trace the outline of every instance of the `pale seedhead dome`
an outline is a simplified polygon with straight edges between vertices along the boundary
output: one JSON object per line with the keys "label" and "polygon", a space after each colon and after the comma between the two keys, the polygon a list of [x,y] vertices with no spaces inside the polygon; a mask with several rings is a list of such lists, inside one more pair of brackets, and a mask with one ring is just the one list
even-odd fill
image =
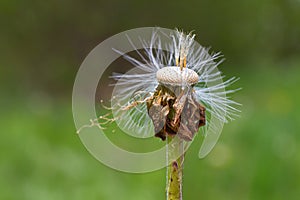
{"label": "pale seedhead dome", "polygon": [[176,66],[167,66],[169,67],[164,67],[158,70],[156,74],[157,81],[162,84],[175,85],[193,85],[197,83],[198,83],[199,77],[197,73],[191,69],[187,68],[183,68],[181,71],[180,67]]}

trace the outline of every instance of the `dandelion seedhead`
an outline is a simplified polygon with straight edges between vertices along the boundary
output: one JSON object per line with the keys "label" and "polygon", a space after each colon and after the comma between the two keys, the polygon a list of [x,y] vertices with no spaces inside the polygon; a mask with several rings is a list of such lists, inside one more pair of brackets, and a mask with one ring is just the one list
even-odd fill
{"label": "dandelion seedhead", "polygon": [[[200,150],[199,157],[204,156],[212,149],[218,138],[224,124],[236,117],[239,111],[236,107],[241,105],[230,99],[228,95],[238,90],[227,89],[232,84],[239,79],[234,77],[223,81],[224,77],[216,67],[222,62],[221,53],[209,53],[209,49],[207,49],[194,42],[195,34],[186,34],[177,30],[174,34],[165,36],[168,37],[167,43],[158,33],[160,29],[156,29],[153,33],[151,39],[148,41],[140,39],[143,49],[135,51],[139,58],[135,58],[116,50],[115,51],[123,55],[122,56],[136,67],[125,74],[114,73],[112,76],[116,81],[111,102],[111,107],[103,107],[112,111],[112,114],[103,115],[96,119],[92,120],[90,125],[86,125],[82,128],[86,127],[97,126],[102,129],[109,123],[116,122],[121,129],[126,132],[145,136],[154,135],[164,141],[166,140],[166,153],[168,167],[167,172],[167,200],[182,200],[182,186],[184,154],[187,147],[188,142],[193,140],[195,136],[199,131],[200,127],[209,127],[207,137],[207,142],[204,141]],[[129,39],[132,46],[136,49],[133,42]],[[210,138],[211,134],[216,135]]]}
{"label": "dandelion seedhead", "polygon": [[[223,123],[227,122],[235,117],[239,111],[236,107],[238,104],[229,98],[228,94],[235,92],[237,90],[226,90],[227,87],[239,79],[234,77],[224,81],[220,71],[217,70],[217,65],[223,61],[216,62],[222,57],[220,53],[214,53],[210,54],[208,49],[196,45],[194,41],[195,34],[186,34],[177,30],[175,34],[169,36],[171,42],[164,45],[164,52],[162,41],[158,34],[159,29],[154,32],[150,41],[140,40],[144,47],[142,50],[137,50],[136,52],[140,58],[138,59],[124,54],[124,58],[134,65],[139,71],[125,74],[114,74],[112,77],[117,80],[116,87],[122,88],[115,91],[116,99],[112,101],[114,115],[118,118],[119,126],[126,127],[126,129],[142,134],[148,134],[154,129],[155,135],[163,140],[168,136],[178,135],[183,139],[187,141],[192,140],[199,127],[206,124],[213,127],[215,126],[209,122],[212,116]],[[122,52],[115,50],[121,54]]]}

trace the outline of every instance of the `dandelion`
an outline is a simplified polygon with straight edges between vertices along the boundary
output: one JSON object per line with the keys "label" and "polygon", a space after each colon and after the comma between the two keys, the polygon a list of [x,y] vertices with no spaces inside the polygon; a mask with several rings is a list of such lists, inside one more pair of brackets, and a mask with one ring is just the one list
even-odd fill
{"label": "dandelion", "polygon": [[[154,131],[156,136],[168,144],[167,157],[168,166],[167,173],[167,190],[166,195],[168,200],[182,200],[182,184],[184,155],[186,147],[186,143],[193,140],[200,127],[205,126],[211,127],[211,130],[217,129],[217,125],[213,123],[211,119],[216,119],[222,123],[226,123],[234,118],[239,111],[235,105],[240,105],[229,98],[228,94],[235,92],[237,90],[226,90],[226,88],[239,79],[233,77],[223,82],[224,77],[217,69],[218,64],[222,61],[216,62],[221,57],[220,53],[209,54],[208,49],[196,45],[194,41],[195,35],[191,33],[187,34],[177,30],[175,34],[170,36],[172,42],[164,48],[168,50],[163,52],[161,39],[155,31],[150,41],[140,40],[145,48],[141,51],[136,51],[140,58],[137,59],[125,54],[124,58],[130,62],[138,69],[138,73],[114,74],[113,78],[117,80],[116,86],[120,88],[115,91],[115,97],[112,101],[112,108],[117,122],[120,126],[132,131],[142,134],[147,134]],[[179,155],[174,158],[174,154]]]}

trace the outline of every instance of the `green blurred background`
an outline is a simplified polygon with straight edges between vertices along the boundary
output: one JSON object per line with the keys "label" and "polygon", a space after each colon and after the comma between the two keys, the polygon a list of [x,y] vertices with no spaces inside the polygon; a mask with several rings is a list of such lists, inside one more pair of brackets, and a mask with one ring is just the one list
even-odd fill
{"label": "green blurred background", "polygon": [[142,200],[164,199],[165,170],[144,174],[128,174],[115,171],[101,164],[90,155],[81,143],[74,127],[71,106],[71,92],[76,73],[85,56],[100,42],[113,35],[129,29],[148,26],[158,26],[172,29],[177,27],[187,31],[194,30],[197,35],[196,40],[204,46],[211,46],[214,51],[222,51],[226,58],[221,67],[226,75],[242,77],[236,86],[244,89],[234,95],[234,99],[243,104],[241,117],[225,127],[219,142],[211,154],[203,160],[197,159],[198,146],[193,144],[186,157],[184,173],[184,199],[218,199],[222,200],[243,199],[290,199],[299,199],[300,193],[300,116],[300,96],[299,92],[300,76],[300,0],[245,0],[143,1],[139,0],[127,1],[92,1],[66,0],[34,1],[0,0],[0,69],[1,109],[0,122],[1,128],[0,151],[0,199],[10,200],[56,200],[65,199]]}

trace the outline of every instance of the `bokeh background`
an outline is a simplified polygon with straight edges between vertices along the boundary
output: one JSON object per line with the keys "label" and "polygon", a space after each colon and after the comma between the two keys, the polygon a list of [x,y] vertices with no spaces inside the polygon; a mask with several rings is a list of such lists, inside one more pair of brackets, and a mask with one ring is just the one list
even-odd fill
{"label": "bokeh background", "polygon": [[[197,35],[196,40],[204,46],[211,46],[214,51],[222,51],[227,60],[220,67],[228,76],[238,76],[242,78],[236,85],[244,89],[234,95],[234,99],[243,103],[241,117],[226,126],[217,146],[207,158],[199,160],[197,156],[199,146],[193,144],[186,157],[184,173],[184,199],[209,199],[213,200],[254,199],[292,200],[299,199],[300,193],[300,105],[300,96],[299,92],[300,78],[300,0],[240,0],[146,1],[140,0],[124,1],[118,0],[102,1],[56,0],[44,1],[0,0],[0,72],[1,106],[0,125],[1,129],[0,150],[0,199],[11,200],[63,200],[67,199],[140,200],[164,199],[165,183],[165,170],[144,174],[128,174],[115,171],[101,164],[90,155],[81,143],[73,123],[71,104],[71,94],[74,79],[81,63],[87,54],[100,42],[113,35],[129,29],[148,26],[158,26],[172,29],[177,27],[187,31],[194,30]],[[131,66],[125,62],[118,69],[123,70]],[[159,139],[153,139],[154,144]]]}

